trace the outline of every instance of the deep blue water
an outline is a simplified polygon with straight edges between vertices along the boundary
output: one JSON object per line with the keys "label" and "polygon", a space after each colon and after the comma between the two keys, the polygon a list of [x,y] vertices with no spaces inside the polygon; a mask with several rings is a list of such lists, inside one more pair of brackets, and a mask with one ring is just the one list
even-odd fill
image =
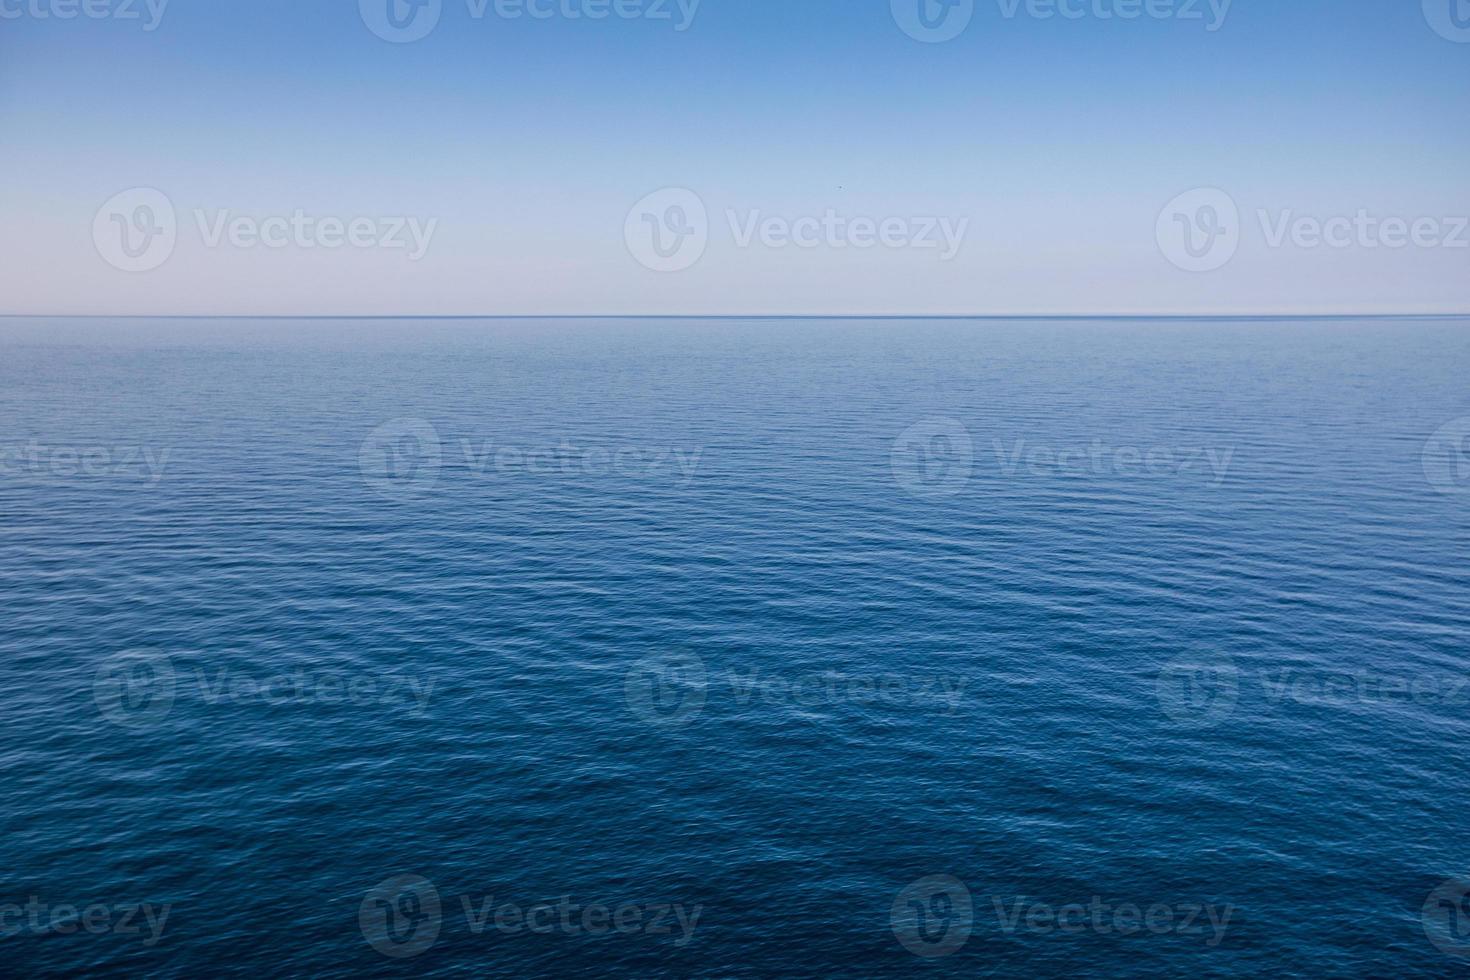
{"label": "deep blue water", "polygon": [[1470,729],[1470,321],[1137,321],[76,321],[0,320],[0,760],[0,971],[13,974],[649,976],[1463,976],[1470,968],[1470,774],[1465,750]]}

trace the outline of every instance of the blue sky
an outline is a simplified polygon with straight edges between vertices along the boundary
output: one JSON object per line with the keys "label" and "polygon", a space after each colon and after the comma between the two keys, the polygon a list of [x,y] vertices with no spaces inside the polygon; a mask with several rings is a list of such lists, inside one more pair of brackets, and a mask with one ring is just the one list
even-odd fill
{"label": "blue sky", "polygon": [[[1470,236],[1455,219],[1470,214],[1470,35],[1468,0],[1090,0],[975,0],[968,24],[954,38],[930,43],[904,33],[924,2],[932,23],[952,27],[939,0],[700,0],[524,0],[549,17],[513,16],[518,0],[442,0],[432,31],[406,44],[382,39],[369,26],[393,3],[401,24],[426,25],[407,0],[211,1],[86,0],[94,16],[58,17],[85,0],[0,0],[0,211],[7,215],[0,311],[13,313],[248,314],[834,313],[893,314],[1470,312]],[[130,272],[104,238],[159,230],[160,207],[138,214],[137,188],[160,192],[173,212],[165,256],[154,267]],[[670,271],[656,271],[637,235],[690,230]],[[1223,264],[1196,272],[1167,237],[1178,228]],[[1237,235],[1210,237],[1220,197],[1182,197],[1196,189],[1226,194]],[[1322,244],[1311,228],[1363,215],[1345,244]],[[334,244],[332,221],[360,230],[356,243]],[[1160,213],[1180,199],[1183,217]]]}

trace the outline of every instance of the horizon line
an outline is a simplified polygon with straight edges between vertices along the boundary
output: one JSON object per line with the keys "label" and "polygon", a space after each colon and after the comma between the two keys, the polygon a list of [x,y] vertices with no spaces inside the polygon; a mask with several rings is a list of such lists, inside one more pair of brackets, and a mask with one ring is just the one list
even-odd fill
{"label": "horizon line", "polygon": [[771,313],[727,314],[643,314],[621,313],[593,314],[165,314],[96,314],[0,313],[0,320],[27,319],[108,320],[486,320],[886,320],[906,321],[937,320],[1196,320],[1204,321],[1276,319],[1283,320],[1353,320],[1470,319],[1470,311],[1462,312],[1374,313],[1163,313],[927,314],[793,314]]}

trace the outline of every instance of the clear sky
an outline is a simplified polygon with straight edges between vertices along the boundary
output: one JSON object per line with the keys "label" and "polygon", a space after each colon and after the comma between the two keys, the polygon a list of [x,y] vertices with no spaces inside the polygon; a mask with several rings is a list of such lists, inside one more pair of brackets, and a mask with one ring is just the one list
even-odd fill
{"label": "clear sky", "polygon": [[1470,28],[1470,0],[993,0],[200,0],[38,0],[0,0],[0,312],[118,314],[897,314],[1470,312]]}

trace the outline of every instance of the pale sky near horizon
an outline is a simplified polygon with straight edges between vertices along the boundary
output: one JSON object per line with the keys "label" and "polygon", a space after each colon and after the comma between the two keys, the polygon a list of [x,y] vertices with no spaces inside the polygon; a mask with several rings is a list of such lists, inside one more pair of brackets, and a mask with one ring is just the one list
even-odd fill
{"label": "pale sky near horizon", "polygon": [[1470,313],[1470,0],[734,0],[253,0],[0,0],[0,314],[179,315]]}

